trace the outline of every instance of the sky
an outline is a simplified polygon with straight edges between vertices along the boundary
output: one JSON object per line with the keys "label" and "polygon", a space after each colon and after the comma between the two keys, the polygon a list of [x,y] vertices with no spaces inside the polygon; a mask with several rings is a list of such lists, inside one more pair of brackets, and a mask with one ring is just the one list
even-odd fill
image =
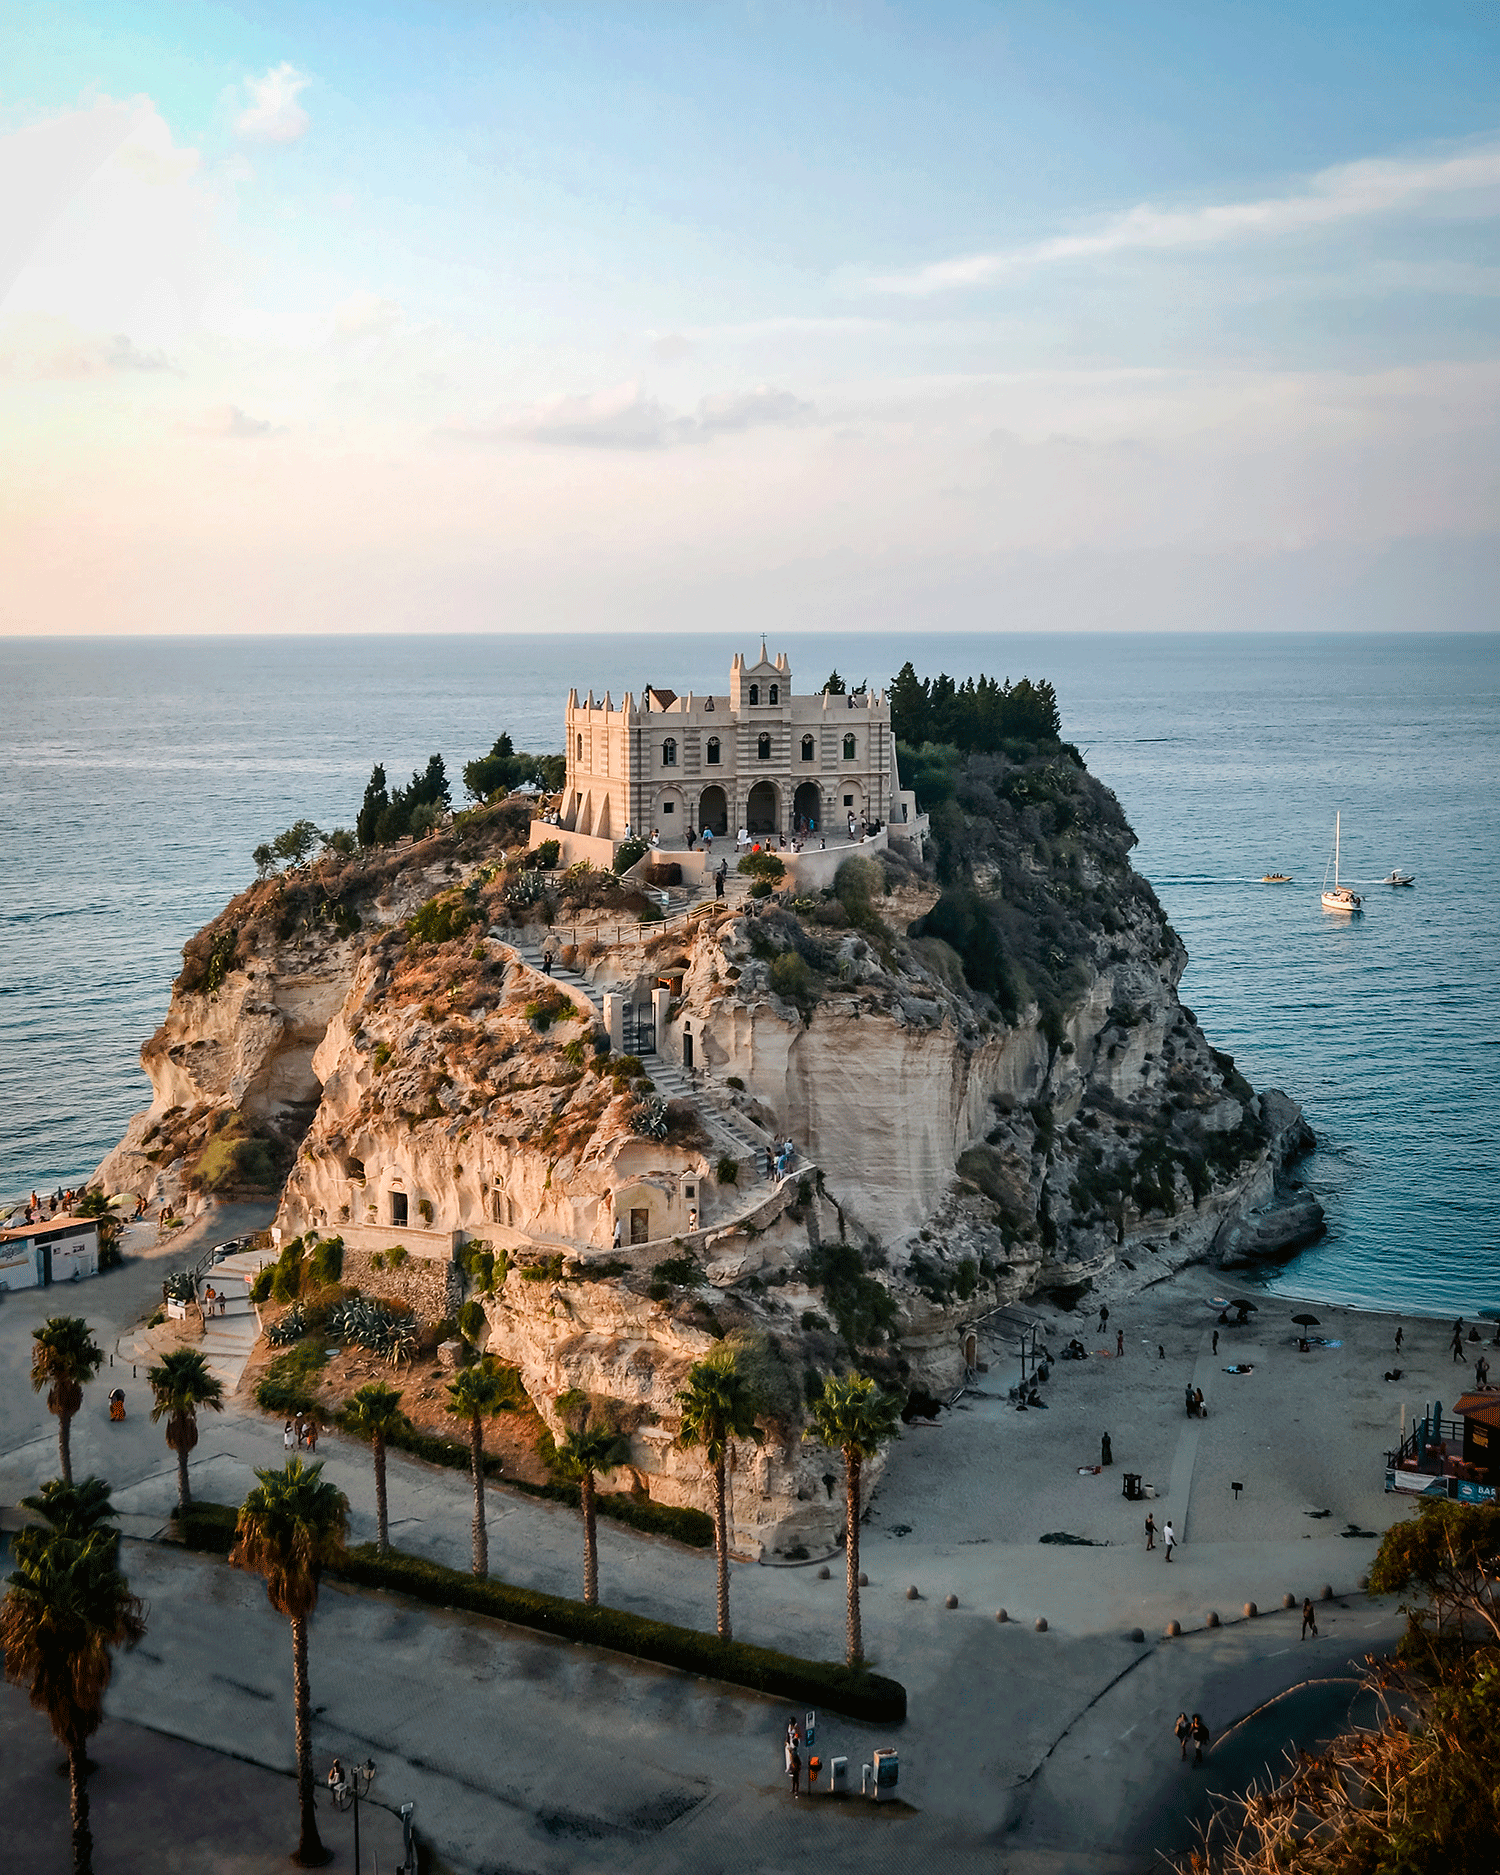
{"label": "sky", "polygon": [[507,4],[505,0],[0,3],[0,632],[20,634],[576,630],[1493,630],[1500,579],[1500,10],[1486,0],[1162,0],[984,3]]}

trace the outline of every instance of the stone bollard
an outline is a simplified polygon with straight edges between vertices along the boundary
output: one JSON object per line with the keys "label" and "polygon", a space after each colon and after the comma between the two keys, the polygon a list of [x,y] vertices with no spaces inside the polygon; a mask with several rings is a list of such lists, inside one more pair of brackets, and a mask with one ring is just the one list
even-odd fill
{"label": "stone bollard", "polygon": [[1331,1585],[1326,1583],[1321,1587],[1320,1594],[1320,1600],[1325,1602],[1330,1601],[1334,1598],[1334,1593]]}
{"label": "stone bollard", "polygon": [[1358,1588],[1363,1591],[1368,1590],[1369,1583],[1369,1579],[1367,1575],[1363,1575],[1358,1578]]}
{"label": "stone bollard", "polygon": [[919,1599],[919,1591],[915,1585],[910,1585],[906,1592],[906,1599],[909,1601],[914,1601]]}
{"label": "stone bollard", "polygon": [[958,1599],[956,1595],[951,1593],[945,1599],[945,1607],[948,1609],[954,1609],[958,1607]]}
{"label": "stone bollard", "polygon": [[452,1372],[457,1371],[461,1364],[464,1345],[463,1340],[449,1340],[440,1344],[437,1350],[438,1364],[446,1371]]}
{"label": "stone bollard", "polygon": [[819,1580],[829,1580],[831,1575],[829,1567],[825,1564],[820,1566],[817,1572],[817,1576]]}
{"label": "stone bollard", "polygon": [[1247,1601],[1244,1605],[1243,1612],[1246,1619],[1253,1619],[1257,1617],[1258,1613],[1257,1605],[1252,1601]]}
{"label": "stone bollard", "polygon": [[1167,1638],[1176,1638],[1182,1633],[1180,1622],[1174,1619],[1166,1625],[1163,1635]]}
{"label": "stone bollard", "polygon": [[1130,1631],[1129,1639],[1133,1643],[1139,1644],[1144,1642],[1145,1638],[1144,1631],[1138,1627]]}
{"label": "stone bollard", "polygon": [[997,1623],[1004,1624],[1008,1622],[1009,1618],[1007,1610],[1003,1607],[996,1611],[995,1619]]}
{"label": "stone bollard", "polygon": [[1046,1617],[1038,1616],[1034,1623],[1034,1630],[1039,1633],[1044,1633],[1048,1631],[1048,1622]]}
{"label": "stone bollard", "polygon": [[869,1586],[869,1579],[866,1572],[860,1571],[857,1579],[859,1588],[864,1588]]}
{"label": "stone bollard", "polygon": [[1206,1618],[1206,1626],[1211,1629],[1215,1629],[1219,1628],[1221,1624],[1219,1614],[1215,1611],[1210,1611]]}
{"label": "stone bollard", "polygon": [[1284,1609],[1294,1609],[1297,1605],[1297,1599],[1294,1594],[1288,1592],[1283,1595],[1281,1604]]}

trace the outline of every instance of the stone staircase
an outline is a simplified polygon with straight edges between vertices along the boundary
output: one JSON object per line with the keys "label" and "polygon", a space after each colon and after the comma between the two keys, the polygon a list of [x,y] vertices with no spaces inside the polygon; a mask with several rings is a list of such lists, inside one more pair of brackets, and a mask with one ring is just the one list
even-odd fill
{"label": "stone staircase", "polygon": [[259,1320],[249,1295],[249,1286],[264,1265],[277,1260],[271,1251],[241,1251],[209,1267],[202,1279],[204,1290],[210,1285],[226,1300],[225,1312],[208,1318],[200,1347],[210,1371],[221,1381],[227,1394],[234,1394],[259,1335]]}
{"label": "stone staircase", "polygon": [[[659,1096],[690,1103],[709,1136],[713,1153],[735,1159],[754,1181],[765,1183],[765,1135],[744,1116],[710,1097],[705,1088],[679,1065],[658,1051],[646,1059],[647,1072]],[[602,1025],[603,1019],[603,995],[581,974],[554,961],[551,979],[583,993]],[[544,961],[542,947],[533,941],[500,938],[528,967],[542,974]]]}

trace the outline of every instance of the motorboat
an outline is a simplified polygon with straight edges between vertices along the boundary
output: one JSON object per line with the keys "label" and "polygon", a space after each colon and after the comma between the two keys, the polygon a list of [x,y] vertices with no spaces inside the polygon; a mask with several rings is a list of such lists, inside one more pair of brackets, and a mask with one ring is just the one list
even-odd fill
{"label": "motorboat", "polygon": [[1291,876],[1284,873],[1268,873],[1262,876],[1261,883],[1272,884],[1291,883]]}
{"label": "motorboat", "polygon": [[1391,873],[1379,883],[1383,885],[1395,887],[1414,887],[1415,881],[1414,875],[1405,874],[1394,868]]}
{"label": "motorboat", "polygon": [[1341,813],[1336,813],[1335,842],[1330,864],[1333,875],[1333,885],[1329,887],[1326,868],[1321,900],[1322,906],[1327,911],[1344,914],[1358,914],[1362,912],[1362,899],[1352,889],[1341,885],[1339,878],[1340,841],[1341,833]]}

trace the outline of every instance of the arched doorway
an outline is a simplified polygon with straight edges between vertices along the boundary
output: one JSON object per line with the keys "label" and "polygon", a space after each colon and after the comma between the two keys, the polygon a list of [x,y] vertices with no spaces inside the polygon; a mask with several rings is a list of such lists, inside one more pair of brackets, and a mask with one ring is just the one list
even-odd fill
{"label": "arched doorway", "polygon": [[727,798],[724,789],[718,786],[711,786],[704,789],[700,798],[698,825],[700,829],[710,829],[718,836],[726,835],[729,831]]}
{"label": "arched doorway", "polygon": [[777,794],[774,785],[766,780],[755,784],[750,790],[747,805],[747,829],[752,835],[778,832],[777,805]]}
{"label": "arched doorway", "polygon": [[809,781],[799,785],[796,790],[793,803],[794,825],[799,829],[804,825],[816,832],[821,826],[823,814],[820,790],[816,783]]}

